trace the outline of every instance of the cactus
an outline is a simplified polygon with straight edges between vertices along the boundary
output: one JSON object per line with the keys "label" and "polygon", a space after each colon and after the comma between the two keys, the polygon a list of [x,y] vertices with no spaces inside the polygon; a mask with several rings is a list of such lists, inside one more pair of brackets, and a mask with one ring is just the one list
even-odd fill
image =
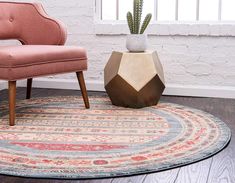
{"label": "cactus", "polygon": [[143,8],[143,0],[133,0],[133,16],[131,12],[128,12],[127,15],[127,20],[131,35],[132,34],[143,34],[147,27],[152,17],[152,14],[148,14],[145,18],[142,26],[141,27],[141,31],[140,28],[141,20]]}
{"label": "cactus", "polygon": [[152,14],[150,13],[148,14],[147,14],[143,22],[140,32],[140,34],[143,34],[145,31],[151,20],[152,16]]}
{"label": "cactus", "polygon": [[133,25],[134,27],[133,20],[133,16],[131,12],[128,12],[127,15],[128,27],[129,25],[130,33],[133,34],[134,33],[134,29]]}
{"label": "cactus", "polygon": [[134,34],[139,34],[139,30],[141,21],[141,17],[143,8],[143,0],[134,0],[133,12],[134,16]]}

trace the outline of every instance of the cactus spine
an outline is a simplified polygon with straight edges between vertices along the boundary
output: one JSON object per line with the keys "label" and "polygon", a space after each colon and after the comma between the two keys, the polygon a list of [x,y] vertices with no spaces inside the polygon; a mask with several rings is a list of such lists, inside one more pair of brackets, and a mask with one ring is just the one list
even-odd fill
{"label": "cactus spine", "polygon": [[143,24],[140,31],[140,28],[141,20],[143,8],[143,0],[133,0],[133,14],[130,12],[127,13],[127,20],[131,35],[132,34],[143,34],[147,27],[152,17],[152,14],[148,14],[145,18]]}
{"label": "cactus spine", "polygon": [[143,22],[140,32],[140,34],[143,34],[145,31],[151,20],[152,16],[151,12],[150,14],[147,14]]}
{"label": "cactus spine", "polygon": [[134,34],[139,34],[139,30],[141,19],[143,4],[143,0],[134,0],[134,5],[133,9],[134,17]]}
{"label": "cactus spine", "polygon": [[132,13],[130,12],[127,13],[127,18],[128,24],[130,31],[131,34],[134,34],[134,27],[132,26],[134,26]]}

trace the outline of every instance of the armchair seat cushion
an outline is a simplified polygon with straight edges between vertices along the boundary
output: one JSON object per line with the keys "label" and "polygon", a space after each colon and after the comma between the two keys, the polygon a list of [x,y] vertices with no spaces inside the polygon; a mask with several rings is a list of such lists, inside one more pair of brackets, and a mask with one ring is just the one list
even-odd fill
{"label": "armchair seat cushion", "polygon": [[73,72],[82,71],[87,69],[87,57],[86,50],[82,48],[73,46],[61,46],[39,45],[24,45],[22,46],[4,46],[0,47],[0,79],[9,80],[16,80],[29,78],[55,74]]}

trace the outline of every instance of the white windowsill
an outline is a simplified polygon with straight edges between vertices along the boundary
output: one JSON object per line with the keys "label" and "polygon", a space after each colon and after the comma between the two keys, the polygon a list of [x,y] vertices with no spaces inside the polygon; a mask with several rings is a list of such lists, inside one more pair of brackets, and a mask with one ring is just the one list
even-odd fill
{"label": "white windowsill", "polygon": [[[232,22],[178,22],[159,22],[150,24],[146,32],[148,35],[173,36],[179,35],[180,36],[230,36],[234,37],[235,35],[235,23],[234,21]],[[124,35],[129,34],[129,30],[127,24],[123,21],[115,21],[117,22],[109,21],[96,21],[95,24],[95,31],[96,35]]]}

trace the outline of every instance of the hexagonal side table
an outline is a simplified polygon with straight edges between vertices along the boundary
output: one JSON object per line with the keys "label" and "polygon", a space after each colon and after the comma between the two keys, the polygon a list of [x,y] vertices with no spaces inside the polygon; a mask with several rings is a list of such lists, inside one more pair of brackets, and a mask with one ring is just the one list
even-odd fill
{"label": "hexagonal side table", "polygon": [[118,106],[136,108],[140,108],[150,106],[157,105],[163,92],[165,88],[165,84],[164,75],[162,66],[160,62],[156,51],[150,51],[141,53],[119,52],[113,52],[105,68],[104,73],[105,88],[113,104]]}

